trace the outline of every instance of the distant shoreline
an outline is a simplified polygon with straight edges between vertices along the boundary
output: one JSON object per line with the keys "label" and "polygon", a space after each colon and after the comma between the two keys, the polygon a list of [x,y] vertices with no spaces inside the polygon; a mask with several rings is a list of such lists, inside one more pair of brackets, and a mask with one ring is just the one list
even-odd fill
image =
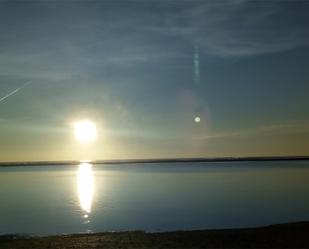
{"label": "distant shoreline", "polygon": [[[287,157],[279,156],[274,156],[270,157],[227,157],[205,158],[172,158],[150,159],[132,159],[110,160],[102,160],[86,161],[92,164],[127,164],[148,163],[174,163],[181,162],[179,163],[186,162],[223,162],[254,161],[298,161],[309,160],[309,156],[285,156]],[[24,162],[0,162],[0,167],[19,166],[42,166],[63,165],[74,165],[79,164],[84,162],[82,161],[28,161]]]}
{"label": "distant shoreline", "polygon": [[83,234],[60,235],[39,237],[32,237],[13,235],[4,235],[0,236],[0,247],[3,249],[13,249],[30,248],[34,249],[61,248],[77,248],[81,249],[100,248],[104,249],[107,248],[309,248],[309,238],[308,234],[309,226],[309,222],[298,222],[296,223],[288,223],[255,228],[226,229],[204,230],[180,231],[169,232],[147,233],[142,231],[110,232]]}

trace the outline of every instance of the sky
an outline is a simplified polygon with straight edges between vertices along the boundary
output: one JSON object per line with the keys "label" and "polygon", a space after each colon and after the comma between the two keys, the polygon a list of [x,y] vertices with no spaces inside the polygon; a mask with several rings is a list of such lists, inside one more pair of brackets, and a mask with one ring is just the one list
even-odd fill
{"label": "sky", "polygon": [[[0,1],[0,161],[75,160],[155,158],[270,156],[292,156],[309,155],[309,14],[309,1],[290,0],[256,1],[252,0],[206,1],[165,0],[161,1],[75,1],[71,0],[55,1]],[[97,138],[94,142],[85,144],[74,138],[74,122],[79,120],[91,120],[97,126]]]}

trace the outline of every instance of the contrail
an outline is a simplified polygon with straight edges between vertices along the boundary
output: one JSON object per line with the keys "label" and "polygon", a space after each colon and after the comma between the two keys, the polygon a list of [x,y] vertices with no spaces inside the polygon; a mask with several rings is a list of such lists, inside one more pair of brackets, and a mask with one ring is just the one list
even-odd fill
{"label": "contrail", "polygon": [[4,101],[4,100],[13,95],[19,91],[27,85],[31,83],[31,81],[27,82],[25,84],[18,88],[14,90],[8,94],[0,98],[0,102]]}

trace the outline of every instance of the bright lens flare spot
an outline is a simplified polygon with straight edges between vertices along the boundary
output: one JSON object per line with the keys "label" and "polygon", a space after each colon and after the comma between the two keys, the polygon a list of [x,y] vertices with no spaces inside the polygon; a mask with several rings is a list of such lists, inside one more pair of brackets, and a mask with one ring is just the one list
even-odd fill
{"label": "bright lens flare spot", "polygon": [[197,124],[198,123],[202,120],[201,119],[198,115],[197,118],[196,116],[194,120]]}
{"label": "bright lens flare spot", "polygon": [[[77,177],[77,184],[79,200],[81,209],[88,213],[92,212],[91,211],[92,203],[94,192],[94,179],[92,169],[92,165],[88,163],[81,163],[78,170]],[[89,216],[85,213],[86,217],[88,217]]]}
{"label": "bright lens flare spot", "polygon": [[97,135],[97,131],[95,123],[92,122],[87,120],[82,120],[84,121],[79,121],[74,123],[74,134],[77,140],[78,140],[85,143],[93,142],[96,139]]}

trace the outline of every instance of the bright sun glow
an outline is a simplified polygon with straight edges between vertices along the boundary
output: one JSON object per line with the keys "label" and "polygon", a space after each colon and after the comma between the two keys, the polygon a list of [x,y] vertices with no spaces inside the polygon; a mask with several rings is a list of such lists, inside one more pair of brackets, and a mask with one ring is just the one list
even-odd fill
{"label": "bright sun glow", "polygon": [[87,143],[91,142],[95,140],[97,136],[97,131],[95,123],[92,122],[87,120],[82,120],[84,121],[78,121],[74,123],[74,134],[77,140],[81,141],[82,142]]}

